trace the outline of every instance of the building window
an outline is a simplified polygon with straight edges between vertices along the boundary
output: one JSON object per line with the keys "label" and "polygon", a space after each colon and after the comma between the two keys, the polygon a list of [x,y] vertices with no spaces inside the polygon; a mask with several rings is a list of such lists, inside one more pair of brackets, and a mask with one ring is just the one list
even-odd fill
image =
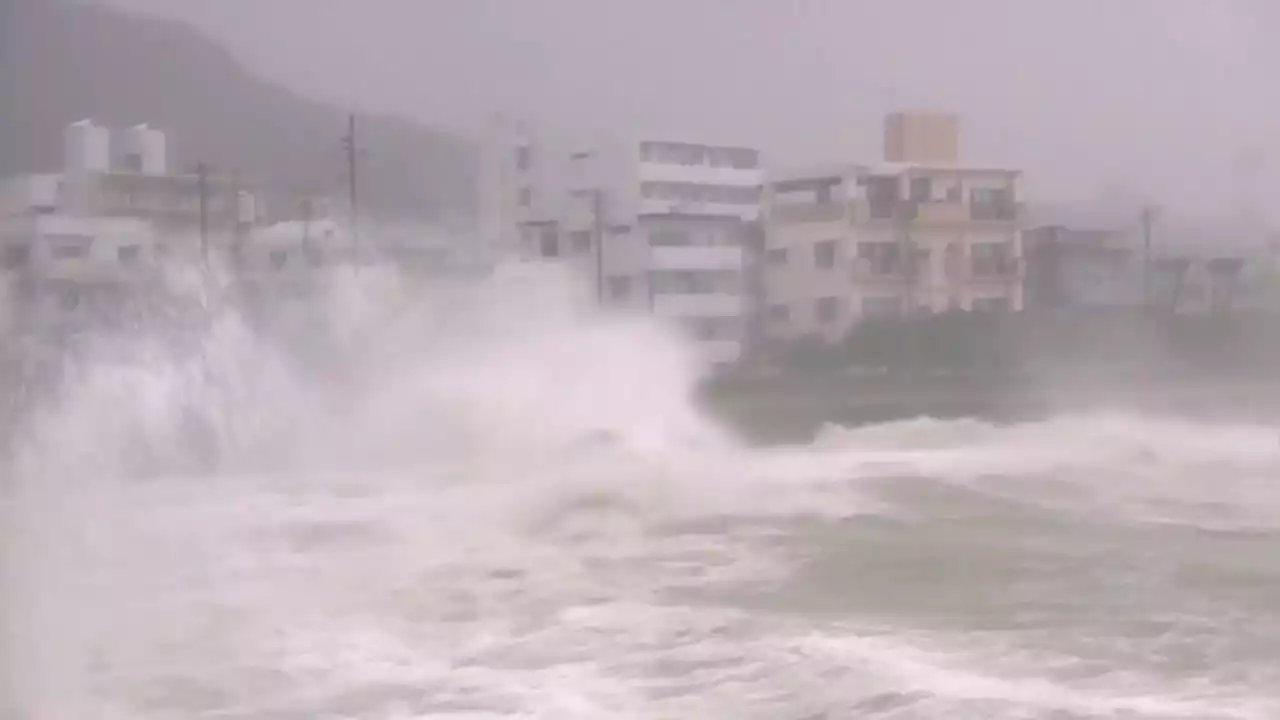
{"label": "building window", "polygon": [[591,251],[593,243],[592,240],[592,233],[589,231],[574,231],[570,233],[570,241],[573,251],[577,253],[586,253]]}
{"label": "building window", "polygon": [[141,247],[134,245],[129,246],[122,246],[117,249],[117,259],[121,264],[130,265],[136,263],[140,256]]}
{"label": "building window", "polygon": [[640,149],[641,159],[646,162],[679,165],[702,165],[706,163],[708,153],[708,149],[703,146],[661,142],[642,142]]}
{"label": "building window", "polygon": [[790,309],[788,305],[784,304],[773,304],[768,307],[767,312],[767,317],[769,321],[777,323],[786,322],[790,320]]}
{"label": "building window", "polygon": [[9,245],[5,247],[1,262],[4,268],[12,270],[27,266],[29,264],[31,256],[31,247],[28,245]]}
{"label": "building window", "polygon": [[67,234],[50,234],[45,236],[45,240],[51,245],[50,255],[56,259],[73,259],[87,257],[93,244],[93,238],[87,235]]}
{"label": "building window", "polygon": [[641,188],[643,198],[680,203],[753,204],[759,203],[762,190],[759,186],[750,187],[683,182],[643,182]]}
{"label": "building window", "polygon": [[817,300],[815,306],[815,316],[818,322],[824,324],[833,322],[837,320],[839,313],[839,300],[835,297],[824,297]]}
{"label": "building window", "polygon": [[772,249],[769,249],[766,254],[766,261],[768,264],[778,266],[785,265],[787,261],[787,250],[784,248],[776,248]]}
{"label": "building window", "polygon": [[632,288],[632,278],[624,276],[618,276],[608,278],[608,288],[610,297],[616,300],[625,300],[629,298]]}
{"label": "building window", "polygon": [[515,157],[515,163],[518,170],[523,171],[528,171],[531,166],[531,148],[525,144],[516,148]]}
{"label": "building window", "polygon": [[757,151],[738,148],[710,148],[708,152],[710,164],[714,167],[741,169],[756,169],[759,165],[759,155]]}
{"label": "building window", "polygon": [[723,227],[708,227],[695,230],[669,227],[657,227],[649,231],[649,243],[655,247],[684,247],[688,246],[711,247],[741,247],[740,232],[733,228]]}
{"label": "building window", "polygon": [[671,247],[680,246],[687,246],[692,244],[690,236],[688,232],[677,230],[655,230],[650,233],[650,244],[653,246],[667,246]]}
{"label": "building window", "polygon": [[278,271],[283,269],[287,263],[288,255],[287,251],[283,250],[275,250],[270,253],[269,260],[271,267]]}
{"label": "building window", "polygon": [[674,294],[738,294],[741,290],[742,282],[740,273],[732,271],[686,270],[664,270],[652,272],[651,281],[654,292]]}
{"label": "building window", "polygon": [[961,277],[963,272],[964,249],[961,243],[957,241],[948,244],[945,249],[943,257],[944,271],[947,277],[951,279],[957,279]]}
{"label": "building window", "polygon": [[912,202],[929,202],[932,198],[932,186],[931,179],[927,177],[915,177],[910,179],[909,186],[909,197]]}
{"label": "building window", "polygon": [[51,249],[50,253],[53,258],[61,260],[86,258],[89,254],[89,248],[81,245],[54,245]]}
{"label": "building window", "polygon": [[979,188],[970,189],[970,218],[979,221],[1006,220],[1012,220],[1016,218],[1016,206],[1011,189],[1007,188]]}
{"label": "building window", "polygon": [[833,240],[825,240],[816,243],[814,247],[814,263],[817,268],[826,269],[834,268],[836,261],[836,253],[837,241]]}
{"label": "building window", "polygon": [[880,241],[878,242],[863,242],[858,244],[858,256],[867,265],[869,272],[873,275],[890,275],[900,272],[904,265],[902,261],[903,253],[899,243],[891,241],[887,242]]}
{"label": "building window", "polygon": [[556,232],[554,228],[543,228],[539,236],[540,252],[541,257],[550,258],[558,257],[559,251]]}
{"label": "building window", "polygon": [[66,284],[60,288],[57,295],[57,299],[60,310],[64,312],[70,312],[74,311],[79,307],[81,298],[80,289],[71,284]]}
{"label": "building window", "polygon": [[998,277],[1009,273],[1012,266],[1012,254],[1008,243],[1001,242],[991,243],[974,244],[971,249],[971,266],[973,275],[977,277]]}
{"label": "building window", "polygon": [[526,186],[521,188],[519,192],[519,202],[521,207],[529,208],[532,204],[532,200],[533,192],[531,187]]}

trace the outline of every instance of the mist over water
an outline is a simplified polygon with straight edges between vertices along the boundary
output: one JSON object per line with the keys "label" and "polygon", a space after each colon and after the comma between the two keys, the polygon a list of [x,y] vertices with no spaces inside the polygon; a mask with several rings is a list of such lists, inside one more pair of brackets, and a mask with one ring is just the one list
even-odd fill
{"label": "mist over water", "polygon": [[92,340],[69,359],[61,389],[25,421],[3,483],[4,694],[14,718],[800,718],[827,711],[832,718],[1275,718],[1280,714],[1280,493],[1275,483],[1280,451],[1273,427],[1188,422],[1123,414],[1061,417],[1015,426],[924,419],[858,429],[828,428],[811,446],[746,448],[699,411],[690,395],[704,368],[678,333],[647,318],[601,314],[586,291],[554,268],[520,264],[479,279],[419,284],[385,271],[337,272],[308,300],[264,316],[210,293],[179,291],[183,318]]}

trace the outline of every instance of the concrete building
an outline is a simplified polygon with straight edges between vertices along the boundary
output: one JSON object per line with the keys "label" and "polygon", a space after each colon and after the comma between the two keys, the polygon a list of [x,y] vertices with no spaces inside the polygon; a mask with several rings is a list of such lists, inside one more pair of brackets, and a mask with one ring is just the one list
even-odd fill
{"label": "concrete building", "polygon": [[64,132],[64,164],[59,172],[14,177],[0,184],[0,215],[39,213],[86,217],[119,217],[149,221],[162,248],[183,253],[195,253],[202,225],[214,246],[226,246],[262,217],[261,189],[243,179],[213,171],[197,172],[196,167],[181,173],[170,171],[165,133],[142,124],[119,133],[119,153],[112,153],[112,132],[88,119],[69,125]]}
{"label": "concrete building", "polygon": [[1134,308],[1144,304],[1142,240],[1133,233],[1115,230],[1070,228],[1059,224],[1027,229],[1023,234],[1023,244],[1027,261],[1024,285],[1025,309],[1030,310]]}
{"label": "concrete building", "polygon": [[751,148],[642,138],[572,141],[531,130],[528,125],[512,125],[500,143],[506,152],[490,152],[488,199],[481,203],[498,219],[489,218],[491,236],[523,258],[558,259],[577,264],[593,284],[600,303],[646,311],[678,321],[696,337],[712,362],[734,362],[742,353],[750,307],[746,284],[747,246],[757,232],[763,176],[759,152]]}
{"label": "concrete building", "polygon": [[[875,164],[846,164],[773,174],[767,186],[764,263],[765,335],[780,340],[816,335],[832,342],[846,335],[863,317],[906,312],[979,311],[1014,311],[1022,308],[1022,275],[1020,174],[1018,170],[958,165],[949,163],[887,163]],[[914,130],[893,128],[910,122],[892,115],[887,122],[885,155],[898,156],[913,141],[896,139]],[[939,157],[959,141],[934,139],[921,141],[927,149],[908,156]]]}
{"label": "concrete building", "polygon": [[13,177],[0,182],[0,269],[4,276],[10,325],[21,328],[72,329],[95,319],[103,320],[155,277],[158,259],[185,255],[193,259],[200,257],[200,228],[205,226],[211,247],[243,237],[259,210],[253,195],[232,182],[209,173],[170,174],[164,133],[143,125],[120,132],[117,154],[113,154],[111,131],[86,119],[65,128],[63,167],[54,172]]}
{"label": "concrete building", "polygon": [[8,290],[9,318],[18,329],[67,329],[105,318],[120,307],[137,288],[153,276],[156,246],[152,229],[147,222],[129,218],[90,218],[49,214],[27,214],[0,218],[0,273]]}

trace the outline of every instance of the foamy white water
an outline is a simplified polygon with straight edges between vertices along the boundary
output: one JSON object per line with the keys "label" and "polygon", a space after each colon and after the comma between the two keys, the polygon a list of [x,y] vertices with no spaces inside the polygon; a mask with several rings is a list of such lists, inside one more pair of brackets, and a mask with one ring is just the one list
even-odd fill
{"label": "foamy white water", "polygon": [[192,344],[160,339],[105,342],[74,365],[63,400],[29,422],[4,494],[4,692],[15,718],[787,718],[827,713],[833,718],[1280,718],[1280,451],[1273,428],[1217,425],[1118,415],[1061,418],[1014,427],[922,420],[856,430],[829,429],[812,446],[765,450],[743,447],[698,412],[688,398],[701,368],[677,335],[643,318],[600,317],[564,278],[547,269],[523,267],[477,283],[417,290],[377,273],[335,278],[326,298],[263,329],[228,307],[208,312]]}

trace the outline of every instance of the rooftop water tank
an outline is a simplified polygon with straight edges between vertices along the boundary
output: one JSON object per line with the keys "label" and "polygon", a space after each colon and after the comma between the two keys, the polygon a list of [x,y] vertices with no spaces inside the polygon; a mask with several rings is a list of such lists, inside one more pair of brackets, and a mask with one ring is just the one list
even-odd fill
{"label": "rooftop water tank", "polygon": [[110,137],[107,128],[94,124],[90,118],[70,124],[64,132],[64,163],[67,173],[77,175],[99,172],[107,172],[110,168]]}
{"label": "rooftop water tank", "polygon": [[145,123],[129,128],[124,132],[122,145],[125,170],[154,176],[167,174],[167,156],[166,137],[163,132],[150,127]]}

